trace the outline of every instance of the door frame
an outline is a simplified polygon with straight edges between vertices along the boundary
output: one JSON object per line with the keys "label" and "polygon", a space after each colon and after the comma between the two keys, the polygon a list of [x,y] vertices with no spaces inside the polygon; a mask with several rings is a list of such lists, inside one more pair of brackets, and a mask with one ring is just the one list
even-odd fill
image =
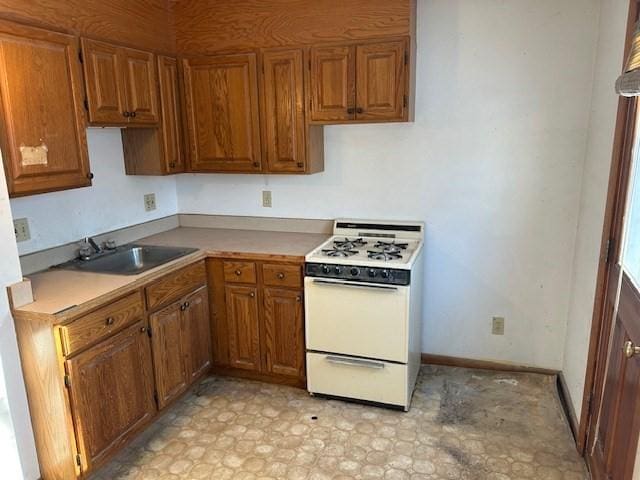
{"label": "door frame", "polygon": [[[619,97],[606,204],[602,235],[591,329],[579,428],[576,440],[578,450],[584,457],[590,441],[595,433],[597,416],[603,393],[610,333],[613,318],[606,318],[607,291],[616,269],[615,261],[622,247],[621,237],[628,184],[630,176],[638,100],[633,98]],[[627,60],[636,23],[640,13],[640,0],[630,0],[623,60]]]}

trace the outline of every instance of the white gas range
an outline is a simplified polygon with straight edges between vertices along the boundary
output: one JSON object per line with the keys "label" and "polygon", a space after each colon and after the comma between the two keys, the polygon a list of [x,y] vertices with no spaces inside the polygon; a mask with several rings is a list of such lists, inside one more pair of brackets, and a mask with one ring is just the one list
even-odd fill
{"label": "white gas range", "polygon": [[311,393],[397,406],[408,410],[420,365],[421,350],[422,284],[422,251],[425,225],[421,222],[408,222],[336,220],[334,226],[334,236],[306,256],[304,289],[305,293],[307,367],[307,386]]}

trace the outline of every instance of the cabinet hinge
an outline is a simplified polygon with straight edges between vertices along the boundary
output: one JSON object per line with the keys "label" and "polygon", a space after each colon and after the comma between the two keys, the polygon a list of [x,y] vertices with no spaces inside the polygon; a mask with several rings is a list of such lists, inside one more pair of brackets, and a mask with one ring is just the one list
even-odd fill
{"label": "cabinet hinge", "polygon": [[408,52],[405,52],[404,57],[404,64],[407,65],[409,64],[409,56]]}
{"label": "cabinet hinge", "polygon": [[71,381],[69,375],[64,375],[64,383],[66,388],[70,388],[71,386]]}
{"label": "cabinet hinge", "polygon": [[159,397],[157,391],[154,391],[153,395],[155,403],[156,403],[156,406],[159,406]]}
{"label": "cabinet hinge", "polygon": [[83,102],[85,110],[88,111],[89,111],[89,107],[88,100],[86,97]]}
{"label": "cabinet hinge", "polygon": [[149,326],[147,329],[147,333],[149,338],[152,338],[153,334],[152,333],[152,328]]}
{"label": "cabinet hinge", "polygon": [[405,94],[403,98],[403,106],[406,108],[408,105],[408,96]]}
{"label": "cabinet hinge", "polygon": [[608,238],[605,253],[605,264],[609,264],[612,259],[613,252],[614,246],[614,241],[612,238]]}
{"label": "cabinet hinge", "polygon": [[76,464],[79,466],[81,466],[81,457],[78,453],[76,456]]}
{"label": "cabinet hinge", "polygon": [[78,54],[79,61],[82,65],[84,62],[82,50],[80,50],[79,49]]}

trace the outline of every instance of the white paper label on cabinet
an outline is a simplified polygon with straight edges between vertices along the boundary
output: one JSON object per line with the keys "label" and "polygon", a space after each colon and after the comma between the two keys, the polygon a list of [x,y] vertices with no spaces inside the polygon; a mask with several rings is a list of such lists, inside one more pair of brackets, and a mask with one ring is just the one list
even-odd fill
{"label": "white paper label on cabinet", "polygon": [[48,161],[47,157],[48,149],[46,145],[43,143],[38,146],[20,146],[21,158],[21,162],[22,166],[47,165]]}

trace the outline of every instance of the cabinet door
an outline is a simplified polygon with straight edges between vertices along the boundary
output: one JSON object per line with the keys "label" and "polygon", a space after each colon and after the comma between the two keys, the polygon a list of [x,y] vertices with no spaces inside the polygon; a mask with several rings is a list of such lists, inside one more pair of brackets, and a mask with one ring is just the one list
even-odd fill
{"label": "cabinet door", "polygon": [[208,295],[207,288],[204,287],[185,298],[183,317],[184,338],[185,346],[185,360],[187,380],[190,384],[207,371],[211,364],[211,334],[208,303]]}
{"label": "cabinet door", "polygon": [[95,124],[125,124],[129,121],[125,114],[126,110],[125,80],[120,61],[119,48],[111,44],[82,38],[82,44],[86,90],[88,103],[89,121]]}
{"label": "cabinet door", "polygon": [[338,47],[320,47],[311,49],[311,71],[310,75],[311,95],[311,120],[320,122],[343,121],[353,120],[355,116],[355,47],[349,46],[340,46]]}
{"label": "cabinet door", "polygon": [[160,56],[158,58],[158,73],[160,90],[161,124],[164,170],[168,173],[176,173],[184,171],[184,149],[181,128],[181,114],[179,97],[178,76],[177,62],[175,58]]}
{"label": "cabinet door", "polygon": [[204,57],[184,60],[184,82],[188,132],[190,147],[190,170],[208,172],[259,172],[261,168],[261,160],[256,59],[255,54],[241,54]]}
{"label": "cabinet door", "polygon": [[159,121],[157,94],[157,79],[156,68],[153,53],[131,49],[121,48],[121,55],[126,82],[125,88],[126,94],[126,107],[129,117],[129,124],[155,124]]}
{"label": "cabinet door", "polygon": [[263,90],[265,107],[264,124],[267,166],[268,172],[304,172],[306,152],[305,143],[304,85],[303,54],[302,50],[290,50],[286,51],[268,51],[263,53]]}
{"label": "cabinet door", "polygon": [[230,366],[242,369],[260,371],[260,355],[257,290],[253,287],[235,286],[225,286],[227,313],[227,318],[229,333],[229,350]]}
{"label": "cabinet door", "polygon": [[405,64],[406,60],[406,41],[399,41],[361,45],[357,47],[357,100],[356,119],[361,120],[403,120],[405,116],[406,74]]}
{"label": "cabinet door", "polygon": [[82,76],[78,59],[78,45],[75,37],[0,21],[0,93],[1,97],[0,146],[4,155],[3,161],[10,195],[17,196],[86,186],[90,185],[88,156],[82,95]]}
{"label": "cabinet door", "polygon": [[183,336],[182,303],[178,302],[150,316],[150,324],[152,331],[152,347],[154,368],[159,409],[164,407],[168,403],[182,393],[187,387],[187,376],[184,359],[185,353]]}
{"label": "cabinet door", "polygon": [[304,354],[305,350],[303,325],[302,291],[267,288],[264,292],[264,298],[265,312],[264,316],[265,334],[264,342],[266,357],[266,368],[269,373],[297,377],[304,377]]}
{"label": "cabinet door", "polygon": [[68,360],[66,366],[70,381],[70,398],[75,422],[76,434],[78,439],[83,471],[96,467],[121,446],[136,431],[152,419],[156,408],[153,396],[153,382],[149,339],[142,320],[92,348]]}

